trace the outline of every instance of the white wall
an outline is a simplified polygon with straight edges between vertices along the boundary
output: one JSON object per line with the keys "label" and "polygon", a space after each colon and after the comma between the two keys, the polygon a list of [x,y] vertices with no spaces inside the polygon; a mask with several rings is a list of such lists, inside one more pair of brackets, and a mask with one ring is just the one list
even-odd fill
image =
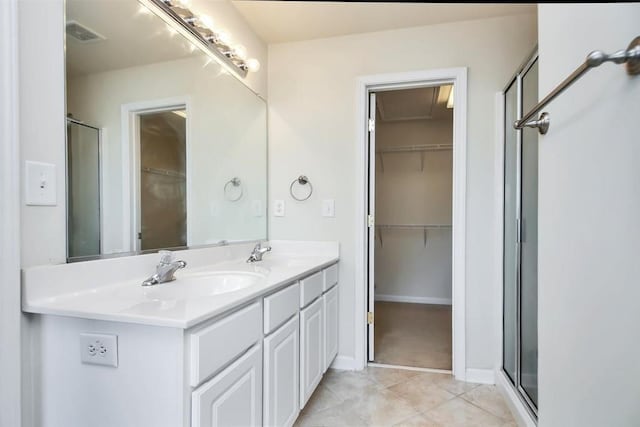
{"label": "white wall", "polygon": [[[621,65],[605,64],[585,76],[545,109],[551,115],[551,126],[548,134],[539,139],[539,366],[540,412],[539,423],[540,427],[563,426],[637,426],[640,421],[640,381],[640,309],[640,267],[638,245],[640,238],[640,144],[637,127],[640,110],[640,76],[629,77]],[[539,5],[540,96],[544,96],[580,64],[588,52],[599,49],[609,53],[624,48],[639,34],[640,4]]]}
{"label": "white wall", "polygon": [[0,285],[0,426],[21,426],[21,404],[22,400],[21,373],[22,364],[20,350],[21,345],[20,316],[20,240],[19,151],[19,125],[17,113],[19,72],[17,61],[18,57],[18,4],[16,0],[0,1],[0,94],[0,175],[0,258],[0,270],[2,274]]}
{"label": "white wall", "polygon": [[[376,224],[452,224],[452,202],[453,168],[452,150],[427,152],[411,152],[378,154],[376,166]],[[403,299],[407,302],[442,303],[451,303],[452,277],[452,233],[450,229],[428,230],[426,247],[423,229],[376,229],[375,269],[376,299]],[[383,121],[378,119],[376,123],[376,149],[403,146],[435,144],[453,144],[453,122],[450,116],[448,119],[397,121]],[[384,172],[380,161],[382,155]],[[424,165],[420,164],[423,157]]]}
{"label": "white wall", "polygon": [[[126,104],[178,98],[188,100],[187,173],[190,180],[187,185],[188,204],[187,208],[188,246],[216,243],[222,240],[249,240],[266,238],[266,126],[266,103],[228,73],[221,73],[221,67],[204,56],[190,58],[80,76],[68,81],[67,111],[73,113],[75,118],[106,130],[103,134],[103,199],[104,245],[106,253],[131,251],[130,241],[123,241],[123,230],[127,230],[131,214],[123,187],[132,188],[131,178],[127,179],[127,167],[122,160],[123,153],[130,152],[123,145],[121,107]],[[224,199],[224,184],[235,176],[240,177],[244,189],[242,198],[235,203]],[[254,202],[262,206],[260,217],[253,212]]]}
{"label": "white wall", "polygon": [[66,255],[65,176],[65,130],[64,107],[64,5],[62,0],[19,0],[18,14],[20,79],[19,96],[21,177],[24,177],[24,161],[29,160],[51,163],[56,166],[57,205],[52,207],[48,206],[24,206],[24,191],[21,187],[23,201],[21,211],[21,249],[23,266],[64,262]]}
{"label": "white wall", "polygon": [[[467,66],[469,70],[467,205],[467,280],[466,287],[467,309],[467,367],[493,369],[499,344],[497,327],[499,284],[495,283],[493,243],[496,227],[493,199],[494,111],[494,94],[501,90],[516,68],[536,44],[536,16],[514,16],[389,31],[275,45],[269,46],[269,129],[270,159],[269,200],[282,199],[287,201],[287,217],[270,217],[270,237],[277,239],[339,240],[341,244],[340,307],[340,356],[349,358],[355,355],[354,329],[356,193],[355,183],[356,157],[356,80],[357,76],[393,72]],[[309,177],[315,188],[313,196],[306,202],[294,202],[288,195],[289,183],[302,172]],[[321,199],[336,199],[336,218],[321,217]]]}
{"label": "white wall", "polygon": [[[55,164],[57,173],[57,207],[32,207],[23,205],[21,210],[22,224],[21,229],[22,267],[45,264],[66,262],[65,176],[64,63],[64,2],[60,0],[19,0],[19,65],[21,70],[19,94],[21,164],[26,160],[36,160]],[[194,0],[193,9],[209,15],[228,30],[235,40],[245,45],[250,55],[258,59],[263,64],[259,71],[246,79],[254,91],[266,96],[267,49],[265,45],[242,18],[228,0],[205,1]]]}
{"label": "white wall", "polygon": [[[287,199],[287,217],[270,217],[270,237],[277,239],[339,240],[341,244],[340,291],[340,356],[353,357],[355,353],[354,329],[355,321],[355,212],[356,128],[356,76],[414,70],[468,66],[469,70],[467,205],[467,367],[493,369],[498,342],[495,318],[500,311],[497,302],[499,287],[495,281],[493,243],[496,228],[493,201],[494,97],[536,43],[536,16],[514,16],[291,43],[269,45],[269,200]],[[307,174],[316,189],[313,196],[305,203],[294,202],[288,195],[290,181],[302,173]],[[323,218],[320,209],[321,199],[336,199],[336,218]]]}

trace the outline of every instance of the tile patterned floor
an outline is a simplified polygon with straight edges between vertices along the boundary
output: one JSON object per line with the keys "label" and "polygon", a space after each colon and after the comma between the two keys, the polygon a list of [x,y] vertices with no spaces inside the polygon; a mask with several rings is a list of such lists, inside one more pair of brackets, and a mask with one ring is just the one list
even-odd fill
{"label": "tile patterned floor", "polygon": [[473,384],[456,381],[449,375],[392,369],[368,367],[363,371],[343,371],[329,370],[295,423],[297,427],[364,426],[372,426],[389,427],[393,426],[454,427],[518,427],[509,410],[495,386]]}

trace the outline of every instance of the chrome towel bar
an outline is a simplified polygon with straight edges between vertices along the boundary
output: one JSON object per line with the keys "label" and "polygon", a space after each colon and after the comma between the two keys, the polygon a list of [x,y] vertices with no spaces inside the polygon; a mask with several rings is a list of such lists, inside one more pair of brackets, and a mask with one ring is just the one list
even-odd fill
{"label": "chrome towel bar", "polygon": [[525,127],[537,128],[540,134],[546,134],[550,124],[550,118],[548,113],[544,112],[537,120],[532,118],[553,100],[586,73],[591,69],[597,67],[606,62],[612,62],[618,64],[626,64],[627,73],[632,76],[640,74],[640,36],[637,36],[629,45],[627,49],[618,51],[612,54],[606,54],[600,51],[591,52],[587,57],[584,63],[579,66],[576,70],[563,81],[525,115],[514,123],[514,129],[521,129]]}

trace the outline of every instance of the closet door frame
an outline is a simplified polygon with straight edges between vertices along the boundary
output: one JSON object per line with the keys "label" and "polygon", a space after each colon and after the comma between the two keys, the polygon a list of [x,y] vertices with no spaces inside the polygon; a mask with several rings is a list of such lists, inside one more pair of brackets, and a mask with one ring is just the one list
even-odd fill
{"label": "closet door frame", "polygon": [[369,255],[368,250],[368,240],[369,230],[367,212],[369,202],[368,195],[368,136],[369,94],[376,91],[438,86],[453,83],[456,93],[454,116],[453,182],[452,279],[452,345],[452,372],[457,380],[494,383],[495,370],[472,370],[467,373],[466,364],[465,303],[466,265],[466,179],[467,161],[466,157],[467,143],[467,67],[438,69],[401,73],[383,74],[358,77],[356,84],[357,143],[356,186],[356,252],[355,339],[355,361],[337,364],[345,368],[362,369],[367,365],[368,330],[367,315],[368,306],[367,301],[369,287],[368,272]]}

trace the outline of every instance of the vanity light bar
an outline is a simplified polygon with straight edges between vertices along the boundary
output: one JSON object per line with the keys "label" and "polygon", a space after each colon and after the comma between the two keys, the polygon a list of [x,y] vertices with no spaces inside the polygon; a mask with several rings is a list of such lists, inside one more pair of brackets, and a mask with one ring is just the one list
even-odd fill
{"label": "vanity light bar", "polygon": [[142,5],[147,7],[173,28],[189,39],[194,41],[207,53],[229,71],[239,77],[244,78],[249,71],[258,71],[260,62],[254,59],[245,59],[244,47],[232,46],[226,33],[214,31],[203,23],[204,19],[200,18],[185,6],[185,0],[138,0]]}

